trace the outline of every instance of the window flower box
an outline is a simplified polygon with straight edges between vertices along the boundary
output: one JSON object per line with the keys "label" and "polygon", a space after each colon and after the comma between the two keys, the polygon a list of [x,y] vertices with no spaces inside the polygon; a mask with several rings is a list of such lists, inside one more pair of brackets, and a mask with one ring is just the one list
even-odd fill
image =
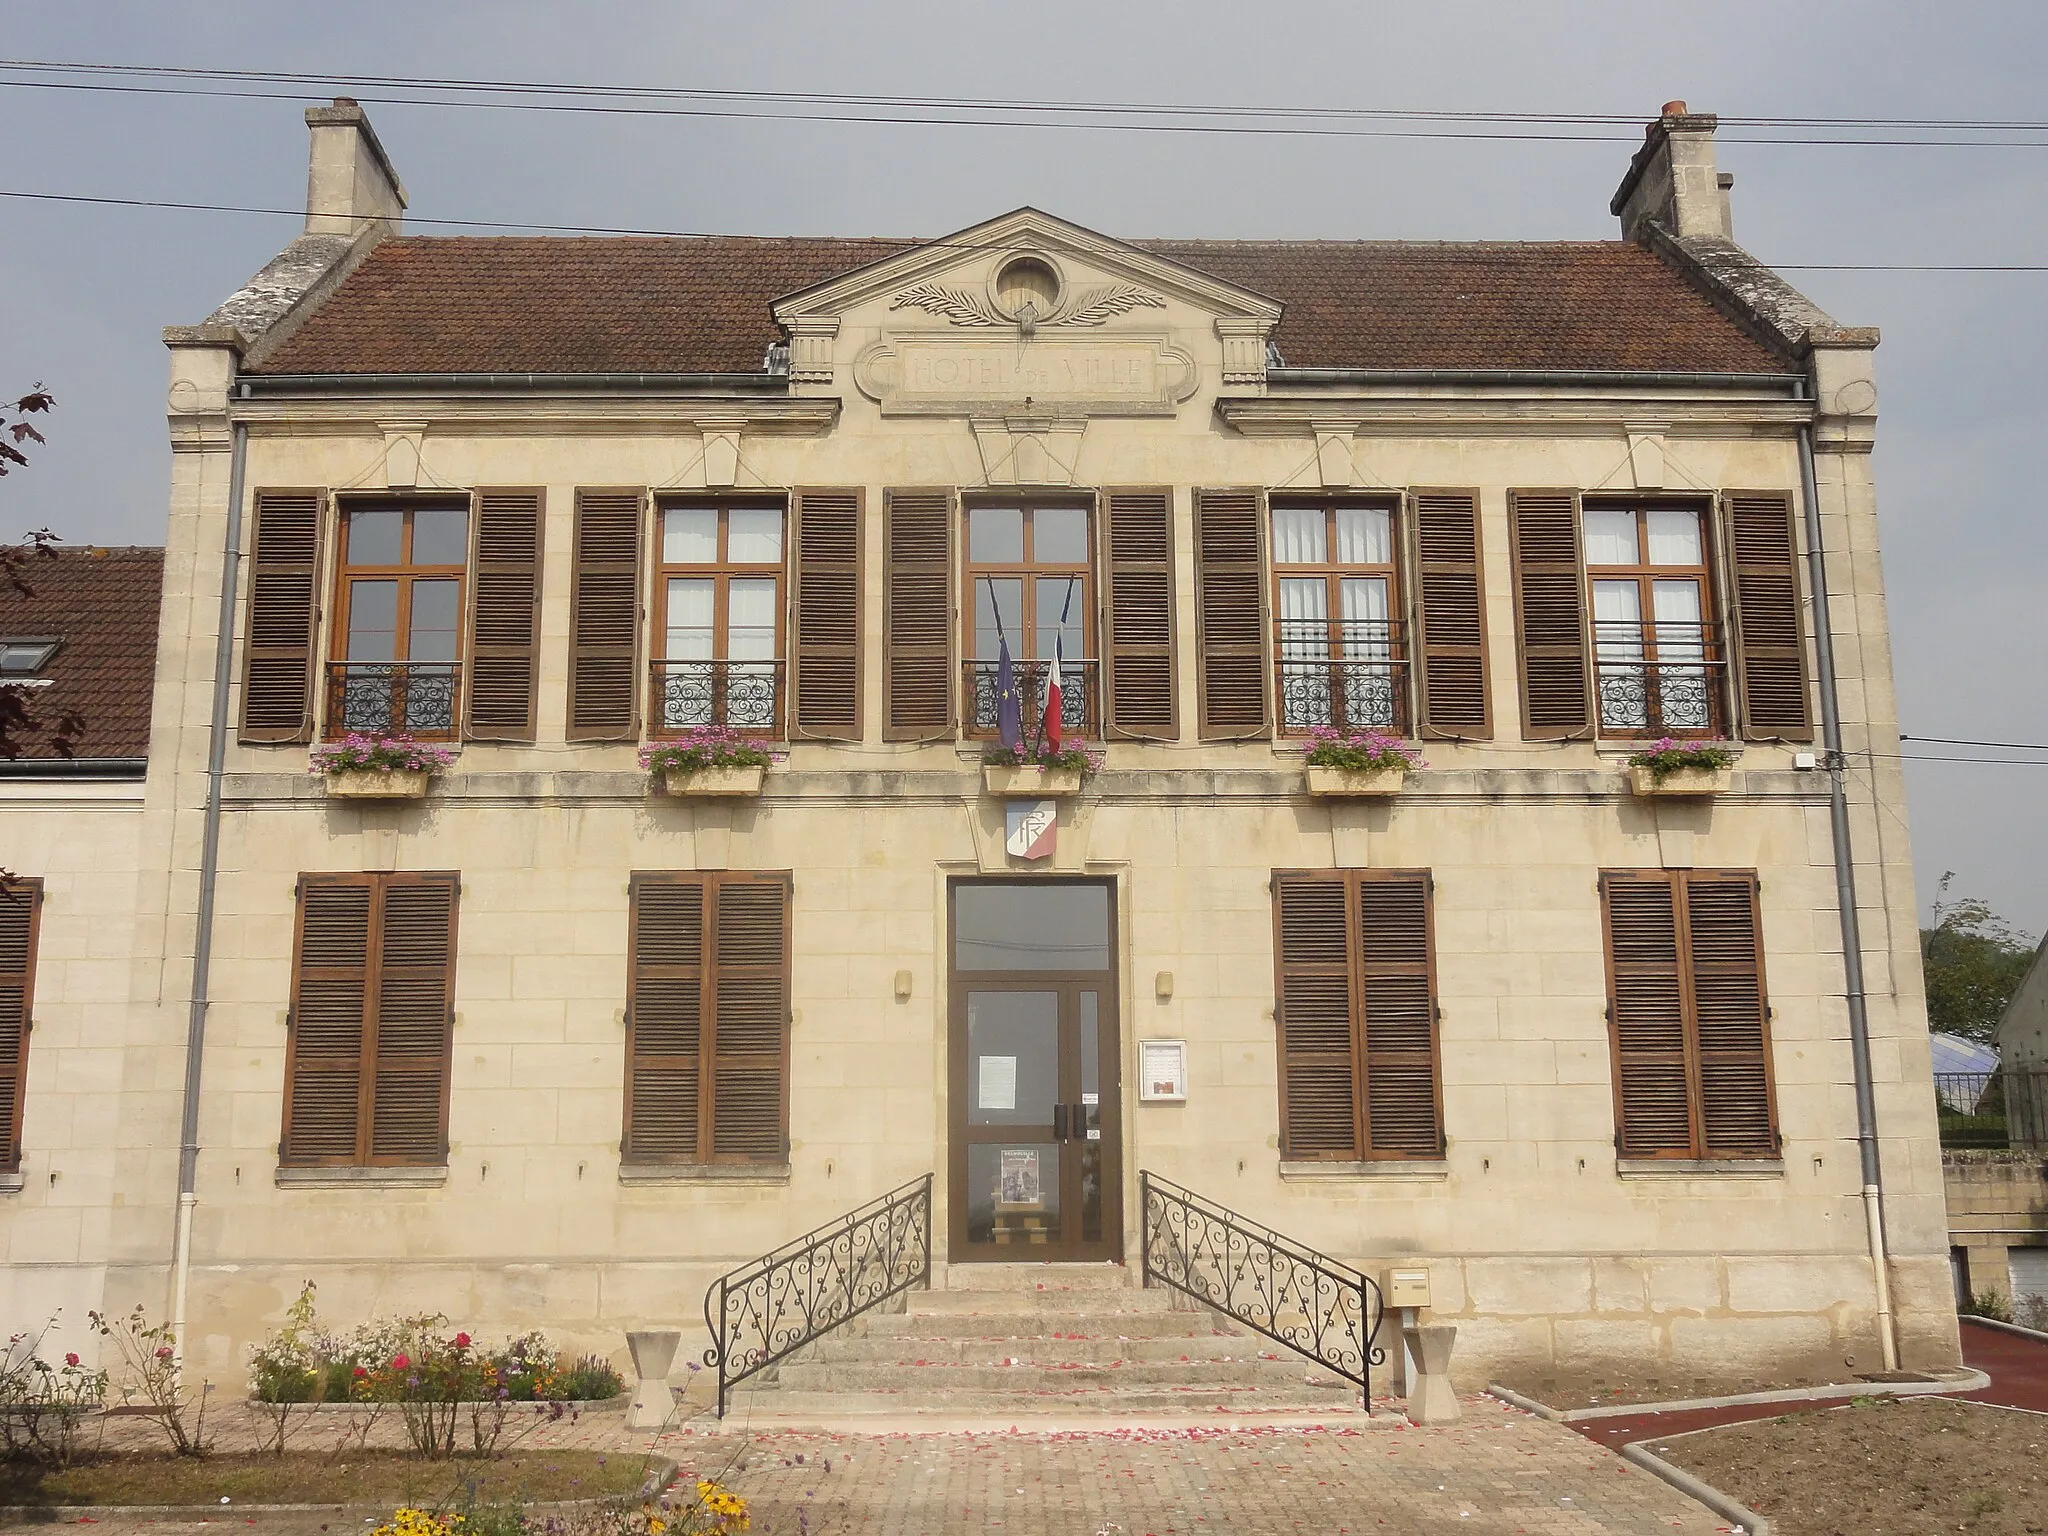
{"label": "window flower box", "polygon": [[985,792],[991,795],[1017,798],[1074,796],[1081,792],[1086,771],[1080,767],[1051,766],[1037,763],[983,763],[982,772]]}
{"label": "window flower box", "polygon": [[404,736],[352,733],[341,740],[316,747],[311,754],[311,770],[322,777],[327,795],[337,798],[393,799],[424,799],[430,776],[453,763],[456,755],[452,748]]}
{"label": "window flower box", "polygon": [[1305,768],[1307,790],[1310,795],[1321,797],[1381,797],[1397,795],[1403,790],[1410,768],[1404,764],[1362,769],[1326,766],[1310,763]]}
{"label": "window flower box", "polygon": [[749,765],[715,765],[694,769],[666,769],[660,776],[664,793],[674,797],[758,796],[764,789],[766,765]]}
{"label": "window flower box", "polygon": [[1626,759],[1633,794],[1640,796],[1712,796],[1730,790],[1735,753],[1727,743],[1714,740],[1676,740],[1666,736]]}
{"label": "window flower box", "polygon": [[743,736],[726,726],[700,726],[687,729],[678,736],[646,745],[640,752],[640,762],[664,793],[677,797],[747,797],[762,794],[767,768],[785,755],[763,741]]}
{"label": "window flower box", "polygon": [[325,792],[331,798],[400,799],[422,799],[426,796],[429,773],[424,769],[365,769],[328,770],[323,776]]}

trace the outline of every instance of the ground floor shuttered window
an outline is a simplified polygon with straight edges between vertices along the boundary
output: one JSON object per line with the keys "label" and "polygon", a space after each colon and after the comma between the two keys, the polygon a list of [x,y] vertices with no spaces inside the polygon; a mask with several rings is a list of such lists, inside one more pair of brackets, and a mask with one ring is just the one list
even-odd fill
{"label": "ground floor shuttered window", "polygon": [[1602,878],[1617,1121],[1617,1151],[1625,1158],[1738,1159],[1774,1158],[1778,1152],[1756,875],[1750,871],[1609,871]]}
{"label": "ground floor shuttered window", "polygon": [[303,874],[300,882],[281,1162],[288,1166],[437,1166],[446,1162],[448,1085],[459,877],[452,873]]}
{"label": "ground floor shuttered window", "polygon": [[20,1168],[23,1106],[32,1011],[37,944],[43,888],[40,880],[0,881],[0,1137],[0,1171],[13,1172]]}
{"label": "ground floor shuttered window", "polygon": [[1440,1157],[1444,1147],[1438,1060],[1430,873],[1416,870],[1342,870],[1323,872],[1279,871],[1274,877],[1282,1144],[1287,1159],[1363,1160]]}
{"label": "ground floor shuttered window", "polygon": [[627,1165],[786,1162],[788,1153],[788,1043],[790,975],[791,877],[781,872],[648,873],[632,876],[628,992],[629,1043],[622,1161]]}

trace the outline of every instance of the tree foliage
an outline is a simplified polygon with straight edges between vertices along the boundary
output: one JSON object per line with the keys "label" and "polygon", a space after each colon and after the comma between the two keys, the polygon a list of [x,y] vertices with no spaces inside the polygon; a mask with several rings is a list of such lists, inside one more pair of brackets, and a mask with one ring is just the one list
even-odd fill
{"label": "tree foliage", "polygon": [[2035,940],[2017,930],[1980,898],[1948,895],[1955,875],[1948,871],[1941,877],[1933,910],[1934,925],[1920,930],[1930,1027],[1979,1041],[1988,1041],[2007,1004],[2027,974],[2035,954]]}

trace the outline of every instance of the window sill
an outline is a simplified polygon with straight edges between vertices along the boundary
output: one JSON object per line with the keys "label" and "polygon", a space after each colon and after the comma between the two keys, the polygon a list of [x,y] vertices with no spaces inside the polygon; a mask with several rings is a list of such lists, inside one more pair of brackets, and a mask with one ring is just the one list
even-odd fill
{"label": "window sill", "polygon": [[317,1188],[433,1188],[445,1185],[448,1179],[448,1167],[441,1165],[409,1167],[312,1167],[280,1166],[274,1171],[276,1187]]}
{"label": "window sill", "polygon": [[1617,1175],[1625,1179],[1691,1178],[1695,1177],[1749,1179],[1781,1178],[1786,1167],[1782,1159],[1637,1159],[1619,1158],[1616,1163]]}
{"label": "window sill", "polygon": [[26,1179],[25,1173],[19,1170],[8,1172],[0,1172],[0,1195],[21,1193],[25,1187]]}
{"label": "window sill", "polygon": [[1282,1161],[1278,1167],[1283,1181],[1307,1181],[1364,1179],[1421,1182],[1440,1182],[1448,1178],[1450,1164],[1445,1160],[1420,1159],[1336,1161]]}
{"label": "window sill", "polygon": [[787,1186],[791,1180],[791,1165],[782,1164],[688,1164],[620,1165],[619,1183],[629,1186],[652,1185],[760,1185]]}

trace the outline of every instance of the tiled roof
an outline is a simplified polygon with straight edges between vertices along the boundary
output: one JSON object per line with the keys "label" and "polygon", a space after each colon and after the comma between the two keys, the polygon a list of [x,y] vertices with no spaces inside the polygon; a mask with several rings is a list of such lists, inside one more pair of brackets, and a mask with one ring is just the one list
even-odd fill
{"label": "tiled roof", "polygon": [[[765,349],[779,337],[769,309],[776,298],[917,245],[905,240],[706,238],[400,238],[385,241],[254,371],[273,373],[749,373],[761,370]],[[1141,247],[1279,300],[1286,307],[1274,340],[1289,365],[1348,368],[1536,368],[1702,372],[1787,372],[1789,364],[1654,254],[1626,242],[1456,244],[1308,242],[1155,241]]]}
{"label": "tiled roof", "polygon": [[[28,597],[0,586],[0,639],[59,638],[63,642],[40,675],[52,683],[34,690],[31,712],[47,723],[68,710],[83,715],[85,727],[73,751],[79,759],[138,758],[147,754],[164,550],[154,547],[60,548],[54,559],[32,558],[21,575],[34,594]],[[24,742],[23,758],[56,758],[45,731]]]}

